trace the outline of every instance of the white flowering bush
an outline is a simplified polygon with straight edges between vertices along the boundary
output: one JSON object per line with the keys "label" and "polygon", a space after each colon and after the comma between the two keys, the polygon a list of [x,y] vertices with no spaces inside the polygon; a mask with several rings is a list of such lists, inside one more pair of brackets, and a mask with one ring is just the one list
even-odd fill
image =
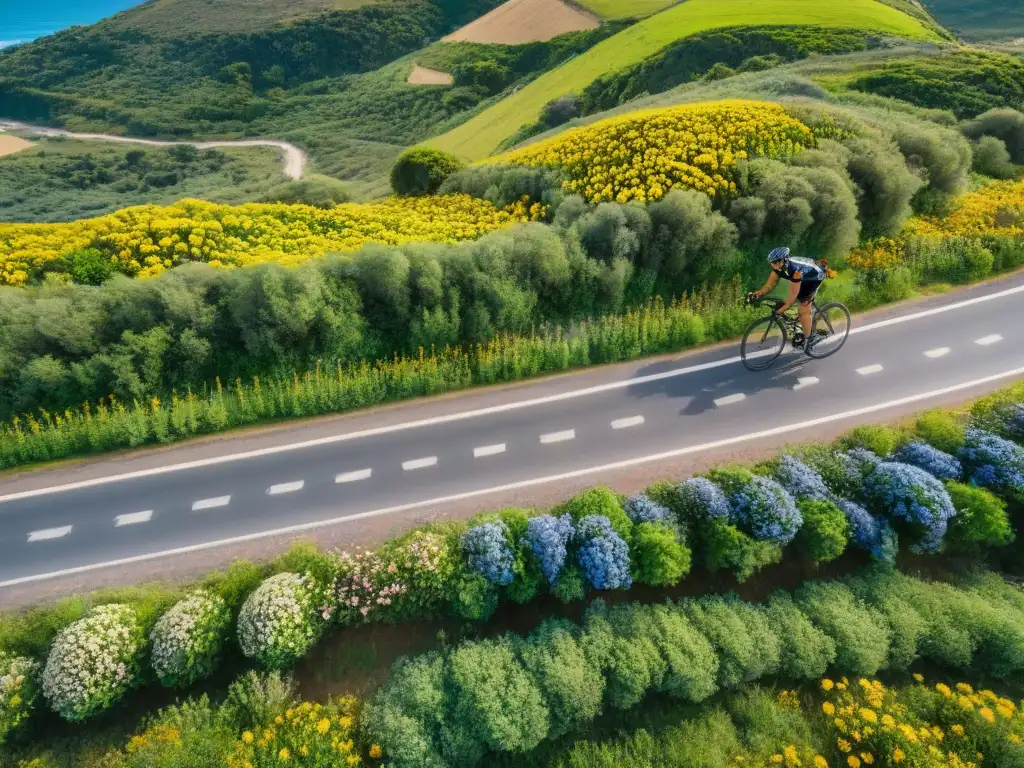
{"label": "white flowering bush", "polygon": [[24,657],[8,656],[0,651],[0,745],[4,744],[10,734],[30,717],[38,698],[39,691],[37,681],[39,663]]}
{"label": "white flowering bush", "polygon": [[269,668],[284,668],[301,658],[317,640],[321,626],[317,612],[314,586],[306,575],[286,572],[268,578],[247,598],[240,611],[238,622],[238,638],[241,649],[246,657],[254,658]]}
{"label": "white flowering bush", "polygon": [[84,617],[65,628],[56,637],[42,675],[43,692],[49,706],[64,719],[71,721],[84,720],[109,708],[137,682],[145,649],[145,635],[134,607],[127,605],[110,604],[97,607]]}
{"label": "white flowering bush", "polygon": [[185,686],[210,675],[214,670],[228,633],[231,617],[227,604],[222,598],[205,590],[197,590],[179,601],[160,617],[151,633],[151,664],[160,681],[168,687]]}

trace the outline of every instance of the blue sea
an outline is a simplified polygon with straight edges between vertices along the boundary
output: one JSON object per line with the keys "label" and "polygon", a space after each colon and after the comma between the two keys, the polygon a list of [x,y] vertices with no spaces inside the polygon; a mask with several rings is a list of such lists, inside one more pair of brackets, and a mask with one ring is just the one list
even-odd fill
{"label": "blue sea", "polygon": [[48,35],[73,25],[90,24],[137,4],[141,0],[0,0],[0,48]]}

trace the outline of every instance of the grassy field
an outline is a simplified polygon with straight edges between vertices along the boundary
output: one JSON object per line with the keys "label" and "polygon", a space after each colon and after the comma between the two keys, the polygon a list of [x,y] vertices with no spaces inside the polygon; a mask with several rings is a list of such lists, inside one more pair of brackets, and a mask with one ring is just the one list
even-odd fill
{"label": "grassy field", "polygon": [[190,155],[159,148],[115,147],[108,143],[60,140],[45,140],[30,149],[0,158],[0,222],[57,222],[98,215],[143,203],[168,204],[183,198],[200,198],[223,203],[238,203],[259,200],[272,188],[288,181],[282,174],[278,151],[268,148],[209,150]]}
{"label": "grassy field", "polygon": [[968,39],[997,39],[1024,36],[1024,5],[1018,0],[925,0],[925,4],[939,22]]}
{"label": "grassy field", "polygon": [[665,9],[680,0],[577,0],[578,4],[588,9],[599,16],[605,19],[640,18],[651,15]]}
{"label": "grassy field", "polygon": [[431,140],[428,144],[457,154],[471,160],[479,160],[489,155],[507,138],[515,134],[522,126],[534,122],[547,102],[564,94],[581,89],[598,77],[641,61],[676,40],[711,29],[737,26],[798,24],[869,29],[913,40],[935,40],[938,36],[919,21],[874,0],[850,0],[840,5],[826,5],[814,0],[689,0],[684,3],[647,19],[602,42],[588,51],[538,79],[461,126]]}
{"label": "grassy field", "polygon": [[134,30],[165,37],[185,36],[193,33],[203,34],[258,32],[267,27],[316,16],[324,12],[351,10],[375,3],[381,0],[289,0],[285,3],[278,0],[218,0],[214,3],[209,0],[150,0],[101,24],[109,30]]}

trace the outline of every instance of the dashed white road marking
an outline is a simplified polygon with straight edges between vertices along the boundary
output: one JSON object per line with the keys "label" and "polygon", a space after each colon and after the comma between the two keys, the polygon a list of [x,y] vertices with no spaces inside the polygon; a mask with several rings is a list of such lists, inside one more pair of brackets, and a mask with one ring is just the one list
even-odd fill
{"label": "dashed white road marking", "polygon": [[558,432],[545,434],[540,436],[540,444],[550,444],[574,440],[575,438],[575,430],[566,430]]}
{"label": "dashed white road marking", "polygon": [[714,400],[715,406],[722,406],[736,403],[744,401],[746,399],[746,395],[742,393],[738,393],[727,396]]}
{"label": "dashed white road marking", "polygon": [[145,523],[150,521],[153,514],[153,510],[148,510],[135,513],[123,514],[115,517],[115,527],[121,527],[125,526]]}
{"label": "dashed white road marking", "polygon": [[331,527],[336,525],[471,499],[508,491],[565,482],[572,479],[594,475],[605,475],[609,472],[687,455],[701,454],[717,448],[747,443],[753,440],[791,434],[796,430],[807,429],[920,402],[993,383],[1024,377],[1024,367],[1018,367],[985,377],[892,400],[880,402],[852,410],[829,414],[794,424],[789,422],[757,432],[738,435],[713,442],[686,446],[655,454],[634,457],[612,463],[587,467],[563,473],[527,479],[503,485],[475,489],[465,492],[321,520],[255,532],[232,537],[79,566],[0,581],[0,588],[5,588],[179,555],[210,550],[226,546]]}
{"label": "dashed white road marking", "polygon": [[474,458],[481,458],[501,454],[506,451],[506,445],[504,443],[487,446],[478,447],[474,449]]}
{"label": "dashed white road marking", "polygon": [[227,506],[230,503],[231,495],[211,498],[195,501],[192,506],[192,511],[199,511]]}
{"label": "dashed white road marking", "polygon": [[372,469],[367,469],[352,471],[336,475],[335,481],[337,484],[354,482],[370,478],[372,475]]}
{"label": "dashed white road marking", "polygon": [[993,335],[986,336],[975,341],[975,344],[983,346],[988,346],[996,343],[1002,340],[1004,338],[1000,335],[996,334],[991,334]]}
{"label": "dashed white road marking", "polygon": [[625,429],[645,424],[645,420],[643,416],[636,416],[632,417],[624,418],[612,421],[611,424],[612,429],[617,430]]}
{"label": "dashed white road marking", "polygon": [[869,375],[877,373],[883,371],[883,366],[879,364],[875,364],[856,369],[856,372],[860,375]]}
{"label": "dashed white road marking", "polygon": [[819,383],[819,379],[816,377],[800,377],[797,383],[792,388],[795,392]]}
{"label": "dashed white road marking", "polygon": [[952,350],[948,347],[941,347],[926,351],[924,354],[926,357],[934,359],[943,357],[949,354]]}
{"label": "dashed white road marking", "polygon": [[402,466],[404,471],[410,471],[435,466],[438,462],[438,458],[435,456],[403,462]]}
{"label": "dashed white road marking", "polygon": [[304,481],[303,480],[273,485],[267,489],[267,495],[277,495],[300,491],[304,486]]}
{"label": "dashed white road marking", "polygon": [[73,525],[66,526],[34,531],[28,534],[28,542],[33,542],[54,539],[64,537],[72,531]]}

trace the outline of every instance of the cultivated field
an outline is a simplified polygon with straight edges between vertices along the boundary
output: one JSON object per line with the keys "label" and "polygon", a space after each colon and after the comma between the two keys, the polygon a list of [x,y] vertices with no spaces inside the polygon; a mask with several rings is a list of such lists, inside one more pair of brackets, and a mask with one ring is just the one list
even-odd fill
{"label": "cultivated field", "polygon": [[415,85],[451,85],[453,82],[453,76],[448,73],[416,65],[415,65],[409,75],[408,79],[408,83]]}
{"label": "cultivated field", "polygon": [[152,0],[102,23],[111,28],[141,30],[163,36],[183,36],[189,33],[205,34],[255,32],[284,23],[317,16],[324,12],[351,10],[380,1],[378,0],[289,0],[283,3],[279,0]]}
{"label": "cultivated field", "polygon": [[443,38],[443,42],[469,42],[487,44],[506,44],[511,45],[550,40],[559,35],[575,31],[595,29],[600,25],[597,19],[558,0],[510,0],[489,13]]}
{"label": "cultivated field", "polygon": [[13,154],[29,148],[34,145],[30,142],[15,136],[0,135],[0,157]]}
{"label": "cultivated field", "polygon": [[582,89],[596,78],[641,61],[675,41],[707,30],[737,26],[798,24],[868,29],[912,40],[934,40],[938,37],[920,22],[875,0],[850,0],[840,5],[829,5],[813,0],[690,0],[649,18],[600,43],[588,51],[538,79],[461,126],[427,143],[476,161],[486,157],[523,126],[535,121],[546,103],[564,94]]}
{"label": "cultivated field", "polygon": [[640,18],[648,16],[663,10],[680,0],[577,0],[578,4],[585,7],[602,18],[610,20],[628,18]]}

